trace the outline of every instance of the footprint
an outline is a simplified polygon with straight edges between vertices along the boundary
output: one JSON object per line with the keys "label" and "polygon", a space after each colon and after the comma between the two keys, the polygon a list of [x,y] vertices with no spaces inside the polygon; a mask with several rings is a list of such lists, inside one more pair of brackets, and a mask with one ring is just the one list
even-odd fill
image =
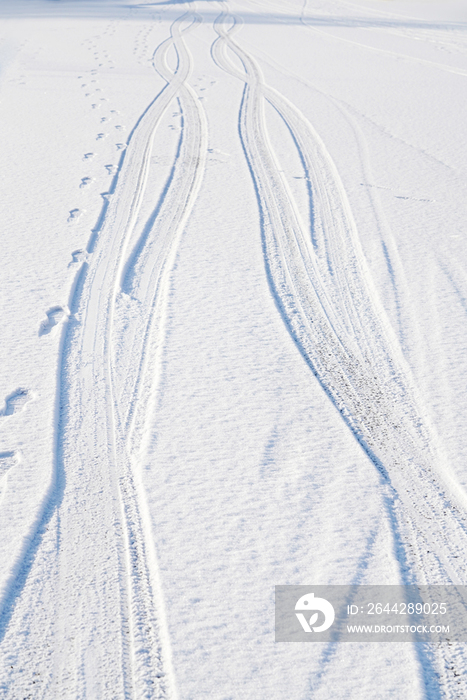
{"label": "footprint", "polygon": [[85,252],[81,249],[77,249],[79,250],[76,250],[71,253],[72,257],[72,260],[69,264],[69,266],[75,263],[81,262],[85,257]]}
{"label": "footprint", "polygon": [[100,108],[101,105],[94,103],[91,105],[92,109],[95,109]]}
{"label": "footprint", "polygon": [[42,322],[39,329],[39,336],[45,335],[50,333],[54,326],[58,325],[63,319],[67,317],[66,311],[60,306],[56,306],[49,309],[46,313],[47,319]]}
{"label": "footprint", "polygon": [[7,416],[12,415],[21,411],[25,404],[31,400],[30,392],[28,390],[23,388],[19,388],[5,398],[5,402],[3,407],[0,411],[0,416]]}
{"label": "footprint", "polygon": [[117,125],[116,124],[115,129],[119,130],[123,130],[125,127],[121,125]]}
{"label": "footprint", "polygon": [[117,167],[114,165],[106,165],[105,167],[109,174],[112,175],[116,173],[117,171]]}
{"label": "footprint", "polygon": [[88,177],[85,177],[81,179],[80,189],[84,188],[90,185],[92,181],[92,178]]}
{"label": "footprint", "polygon": [[122,143],[118,143],[116,144],[117,150],[122,150],[126,148],[126,144]]}
{"label": "footprint", "polygon": [[216,154],[223,156],[230,157],[230,154],[219,149],[211,148],[208,149],[208,151],[211,155]]}
{"label": "footprint", "polygon": [[80,216],[81,216],[83,212],[79,209],[75,208],[77,209],[74,209],[69,212],[69,216],[67,220],[69,223],[78,220]]}
{"label": "footprint", "polygon": [[100,140],[107,137],[109,135],[104,133],[99,133],[96,138],[96,140]]}
{"label": "footprint", "polygon": [[106,117],[102,117],[100,121],[101,121],[101,123],[107,122],[108,120],[108,118]]}
{"label": "footprint", "polygon": [[83,160],[90,160],[94,158],[96,154],[94,153],[87,153],[83,155]]}
{"label": "footprint", "polygon": [[6,474],[12,467],[16,465],[17,461],[16,453],[12,451],[5,451],[0,453],[0,485],[3,479]]}

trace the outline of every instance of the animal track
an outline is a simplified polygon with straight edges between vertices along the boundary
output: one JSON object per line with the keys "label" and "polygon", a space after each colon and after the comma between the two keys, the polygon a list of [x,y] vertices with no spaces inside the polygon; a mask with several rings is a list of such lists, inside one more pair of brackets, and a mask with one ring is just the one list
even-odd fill
{"label": "animal track", "polygon": [[83,160],[91,160],[95,157],[95,153],[87,153],[83,155]]}
{"label": "animal track", "polygon": [[107,137],[109,135],[104,133],[99,133],[96,138],[96,140],[100,140]]}
{"label": "animal track", "polygon": [[46,313],[47,319],[42,322],[39,329],[39,336],[45,335],[50,333],[54,327],[60,323],[64,317],[67,317],[67,312],[60,306],[56,306],[49,309]]}
{"label": "animal track", "polygon": [[111,165],[106,165],[105,167],[109,174],[112,175],[116,173],[118,169],[117,166],[110,164]]}
{"label": "animal track", "polygon": [[75,221],[82,215],[82,211],[81,210],[76,208],[77,209],[74,209],[69,212],[69,216],[67,220],[69,223]]}
{"label": "animal track", "polygon": [[211,148],[207,150],[210,155],[209,159],[211,163],[226,163],[228,159],[231,155],[218,149]]}
{"label": "animal track", "polygon": [[17,462],[16,453],[12,451],[6,451],[4,452],[0,452],[0,485],[3,479],[6,474]]}
{"label": "animal track", "polygon": [[4,407],[0,411],[0,416],[8,416],[12,415],[21,411],[27,402],[28,403],[31,399],[30,393],[27,389],[19,388],[5,398]]}
{"label": "animal track", "polygon": [[126,148],[126,144],[120,143],[118,143],[116,144],[117,150],[122,150]]}
{"label": "animal track", "polygon": [[88,177],[85,177],[81,179],[80,189],[84,188],[90,185],[92,181],[92,178]]}
{"label": "animal track", "polygon": [[72,257],[72,261],[69,264],[69,266],[76,263],[80,262],[85,258],[85,254],[83,250],[81,249],[77,249],[79,250],[76,250],[71,253]]}

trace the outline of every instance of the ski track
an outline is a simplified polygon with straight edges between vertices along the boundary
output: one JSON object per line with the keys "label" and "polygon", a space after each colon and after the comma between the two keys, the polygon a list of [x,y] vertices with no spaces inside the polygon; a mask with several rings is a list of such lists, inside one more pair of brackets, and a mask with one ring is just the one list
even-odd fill
{"label": "ski track", "polygon": [[[236,18],[224,11],[214,23],[218,38],[212,48],[213,58],[219,66],[246,83],[239,117],[239,132],[256,191],[261,214],[265,263],[272,292],[283,319],[304,358],[363,449],[390,485],[397,521],[396,539],[401,538],[409,568],[401,566],[401,579],[407,583],[464,584],[466,577],[462,558],[467,546],[465,504],[454,499],[455,486],[449,474],[437,467],[439,456],[432,451],[435,436],[421,418],[420,402],[396,338],[380,304],[365,261],[345,192],[331,158],[310,123],[288,100],[265,84],[260,70],[253,58],[231,38],[238,24]],[[312,237],[305,226],[274,154],[265,123],[264,104],[266,99],[286,124],[300,157],[310,188],[310,217],[314,224]],[[444,671],[442,685],[447,697],[458,697],[457,679]],[[227,56],[228,49],[242,61],[244,75],[237,69]],[[437,660],[445,670],[453,659],[443,651]],[[460,661],[464,667],[466,660],[462,652]]]}
{"label": "ski track", "polygon": [[[59,375],[60,404],[56,506],[48,516],[48,530],[54,530],[55,551],[46,582],[50,593],[32,592],[35,604],[54,606],[45,619],[54,621],[54,654],[43,651],[50,675],[42,687],[35,686],[35,697],[176,698],[155,552],[152,543],[149,520],[128,445],[131,431],[135,447],[141,431],[136,419],[144,417],[144,406],[135,411],[135,404],[151,395],[151,381],[163,337],[164,312],[170,275],[180,237],[196,199],[203,175],[207,146],[207,125],[202,107],[188,82],[192,60],[182,36],[202,21],[193,11],[172,22],[171,36],[156,49],[153,65],[167,83],[142,116],[132,134],[98,224],[81,261],[75,251],[72,262],[80,263]],[[166,111],[175,102],[183,110],[184,130],[172,181],[160,197],[146,190],[154,135]],[[141,298],[139,322],[145,332],[130,334],[134,349],[125,360],[126,367],[117,364],[118,345],[126,331],[118,323],[118,306],[128,279]],[[136,249],[130,250],[141,206],[148,196],[161,204],[142,233]],[[59,306],[49,310],[38,334],[47,334],[69,313]],[[0,454],[1,488],[14,461],[14,452]],[[7,397],[4,416],[14,412],[27,394]],[[134,383],[119,395],[118,375],[129,373]],[[179,62],[174,73],[168,68],[166,56],[174,48]],[[20,610],[17,614],[20,628],[29,616]],[[134,281],[134,265],[138,265],[142,276]],[[137,356],[137,376],[130,371]],[[38,559],[48,561],[39,546]],[[132,403],[129,417],[122,407]]]}

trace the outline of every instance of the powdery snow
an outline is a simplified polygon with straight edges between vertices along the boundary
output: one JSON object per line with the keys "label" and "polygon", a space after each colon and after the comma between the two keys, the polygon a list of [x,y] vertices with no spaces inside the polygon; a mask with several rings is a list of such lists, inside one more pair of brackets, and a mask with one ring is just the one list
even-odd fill
{"label": "powdery snow", "polygon": [[0,697],[7,699],[220,699],[453,698],[467,695],[465,645],[433,647],[407,644],[274,644],[274,584],[466,584],[467,546],[467,377],[466,174],[467,11],[462,0],[200,0],[196,2],[0,0],[1,245],[0,442]]}

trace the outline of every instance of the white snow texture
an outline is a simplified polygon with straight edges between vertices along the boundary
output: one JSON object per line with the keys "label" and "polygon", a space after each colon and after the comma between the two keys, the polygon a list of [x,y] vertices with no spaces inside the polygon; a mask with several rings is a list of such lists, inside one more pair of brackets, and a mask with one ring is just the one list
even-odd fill
{"label": "white snow texture", "polygon": [[274,642],[274,584],[467,584],[467,115],[467,4],[459,0],[0,0],[1,315],[0,372],[0,699],[5,700],[264,700],[431,699],[467,697],[467,650],[464,644],[291,644]]}

